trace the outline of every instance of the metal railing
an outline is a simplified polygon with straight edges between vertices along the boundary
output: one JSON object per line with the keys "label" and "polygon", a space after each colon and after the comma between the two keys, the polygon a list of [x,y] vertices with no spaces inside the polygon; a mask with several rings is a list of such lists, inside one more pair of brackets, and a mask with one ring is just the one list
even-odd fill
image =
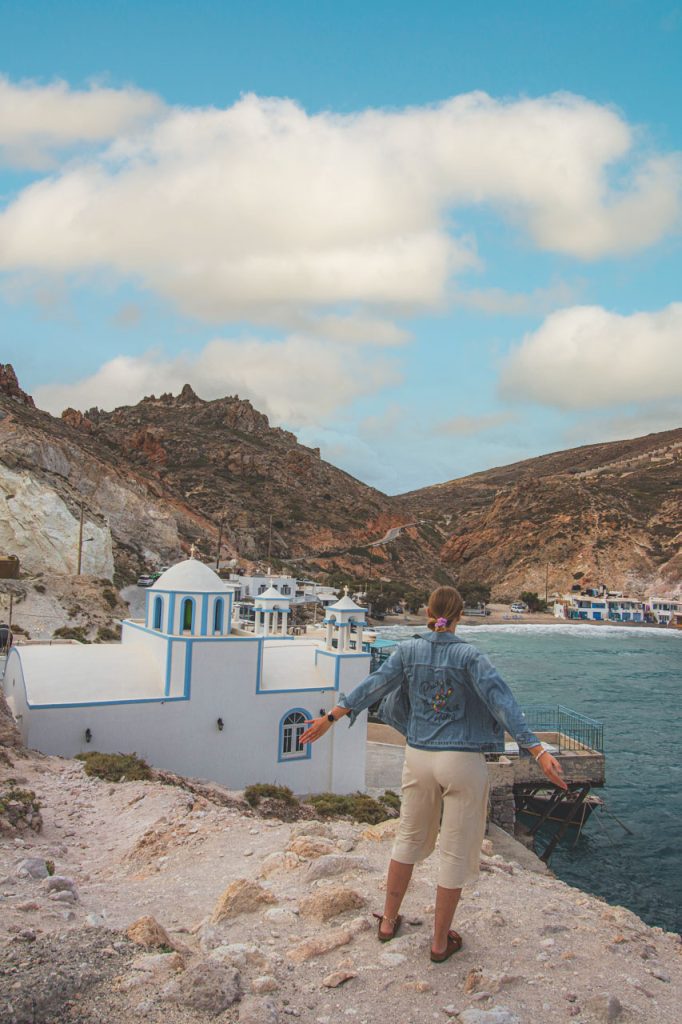
{"label": "metal railing", "polygon": [[562,705],[530,705],[523,708],[529,728],[536,733],[556,733],[555,744],[560,751],[573,750],[586,748],[600,752],[604,752],[603,722],[591,718]]}

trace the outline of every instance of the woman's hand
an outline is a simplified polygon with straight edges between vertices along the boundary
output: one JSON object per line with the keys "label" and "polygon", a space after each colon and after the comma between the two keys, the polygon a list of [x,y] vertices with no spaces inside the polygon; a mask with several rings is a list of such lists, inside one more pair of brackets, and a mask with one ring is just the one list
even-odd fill
{"label": "woman's hand", "polygon": [[305,721],[311,727],[302,734],[299,741],[301,744],[312,743],[320,738],[331,728],[333,723],[329,722],[326,715],[321,717]]}
{"label": "woman's hand", "polygon": [[563,779],[563,770],[560,763],[547,751],[538,758],[537,762],[545,775],[553,784],[558,786],[562,789],[567,790],[568,786]]}

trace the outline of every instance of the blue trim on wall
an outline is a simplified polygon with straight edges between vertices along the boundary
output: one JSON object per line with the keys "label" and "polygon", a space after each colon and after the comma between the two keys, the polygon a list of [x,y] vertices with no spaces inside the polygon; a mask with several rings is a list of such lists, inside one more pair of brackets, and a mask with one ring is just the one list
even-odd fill
{"label": "blue trim on wall", "polygon": [[[304,708],[296,707],[288,710],[282,717],[279,724],[278,743],[278,762],[282,763],[312,759],[312,744],[309,743],[305,745],[305,753],[300,754],[286,755],[283,754],[283,732],[285,719],[289,716],[295,713],[302,713],[309,721],[312,717],[311,713]],[[295,743],[295,731],[292,737]]]}
{"label": "blue trim on wall", "polygon": [[199,632],[201,636],[208,636],[208,594],[203,599],[201,607],[201,619]]}
{"label": "blue trim on wall", "polygon": [[27,706],[32,709],[36,710],[53,709],[62,709],[90,707],[113,706],[135,704],[162,704],[183,701],[188,701],[187,697],[182,696],[180,697],[163,697],[128,699],[93,702],[81,702],[50,704],[32,704],[27,701]]}
{"label": "blue trim on wall", "polygon": [[188,640],[184,642],[186,646],[185,653],[184,684],[184,696],[187,701],[191,698],[191,682],[192,660],[192,640]]}
{"label": "blue trim on wall", "polygon": [[167,641],[166,648],[166,655],[165,678],[164,692],[166,696],[170,695],[172,663],[172,643]]}
{"label": "blue trim on wall", "polygon": [[173,631],[174,620],[175,606],[175,592],[170,592],[169,602],[168,625],[167,631],[170,635]]}
{"label": "blue trim on wall", "polygon": [[318,654],[329,657],[333,657],[338,659],[350,657],[354,658],[359,656],[370,657],[369,653],[365,652],[343,651],[345,652],[329,651],[325,649],[318,648],[316,651],[316,655]]}
{"label": "blue trim on wall", "polygon": [[192,595],[196,597],[203,596],[204,594],[209,596],[212,595],[224,596],[232,591],[228,589],[217,591],[184,591],[150,588],[147,592],[147,594],[155,594],[159,593],[179,595]]}
{"label": "blue trim on wall", "polygon": [[163,597],[159,595],[154,596],[152,620],[151,626],[155,631],[160,632],[162,628],[163,614],[163,608],[164,602]]}
{"label": "blue trim on wall", "polygon": [[228,599],[228,617],[226,627],[226,634],[230,634],[232,627],[233,610],[234,596],[234,592],[230,592]]}

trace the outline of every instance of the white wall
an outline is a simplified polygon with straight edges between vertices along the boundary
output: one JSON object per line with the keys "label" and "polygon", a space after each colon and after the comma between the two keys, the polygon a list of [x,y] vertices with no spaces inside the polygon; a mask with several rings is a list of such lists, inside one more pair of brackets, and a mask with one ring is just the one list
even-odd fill
{"label": "white wall", "polygon": [[[299,760],[279,760],[280,719],[294,708],[300,708],[314,716],[336,703],[337,693],[319,688],[293,692],[256,692],[259,642],[256,638],[234,638],[227,640],[174,641],[174,647],[192,647],[192,683],[190,699],[46,709],[27,709],[23,681],[18,657],[9,657],[4,688],[26,744],[34,749],[67,757],[89,750],[108,752],[135,752],[156,767],[171,770],[182,775],[212,779],[233,789],[255,782],[277,782],[299,793],[327,791],[348,792],[364,788],[366,727],[366,714],[351,728],[343,720],[311,749],[311,757]],[[369,671],[369,656],[340,658],[341,687],[349,692]],[[274,659],[295,641],[274,642],[265,656]],[[314,647],[308,648],[309,672],[314,672]],[[140,633],[155,647],[158,638]],[[86,729],[92,730],[91,743],[85,742]],[[173,690],[181,683],[173,674]],[[218,729],[217,719],[222,718],[224,729]],[[137,632],[129,627],[132,643]],[[336,658],[326,659],[333,668]]]}

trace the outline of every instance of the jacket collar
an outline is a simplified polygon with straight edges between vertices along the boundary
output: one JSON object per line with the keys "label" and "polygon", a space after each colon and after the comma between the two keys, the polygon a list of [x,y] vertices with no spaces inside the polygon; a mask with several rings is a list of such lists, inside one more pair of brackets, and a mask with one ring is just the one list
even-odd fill
{"label": "jacket collar", "polygon": [[423,636],[430,642],[438,644],[445,643],[464,643],[465,641],[461,640],[456,634],[448,632],[437,632],[429,631],[428,635]]}

